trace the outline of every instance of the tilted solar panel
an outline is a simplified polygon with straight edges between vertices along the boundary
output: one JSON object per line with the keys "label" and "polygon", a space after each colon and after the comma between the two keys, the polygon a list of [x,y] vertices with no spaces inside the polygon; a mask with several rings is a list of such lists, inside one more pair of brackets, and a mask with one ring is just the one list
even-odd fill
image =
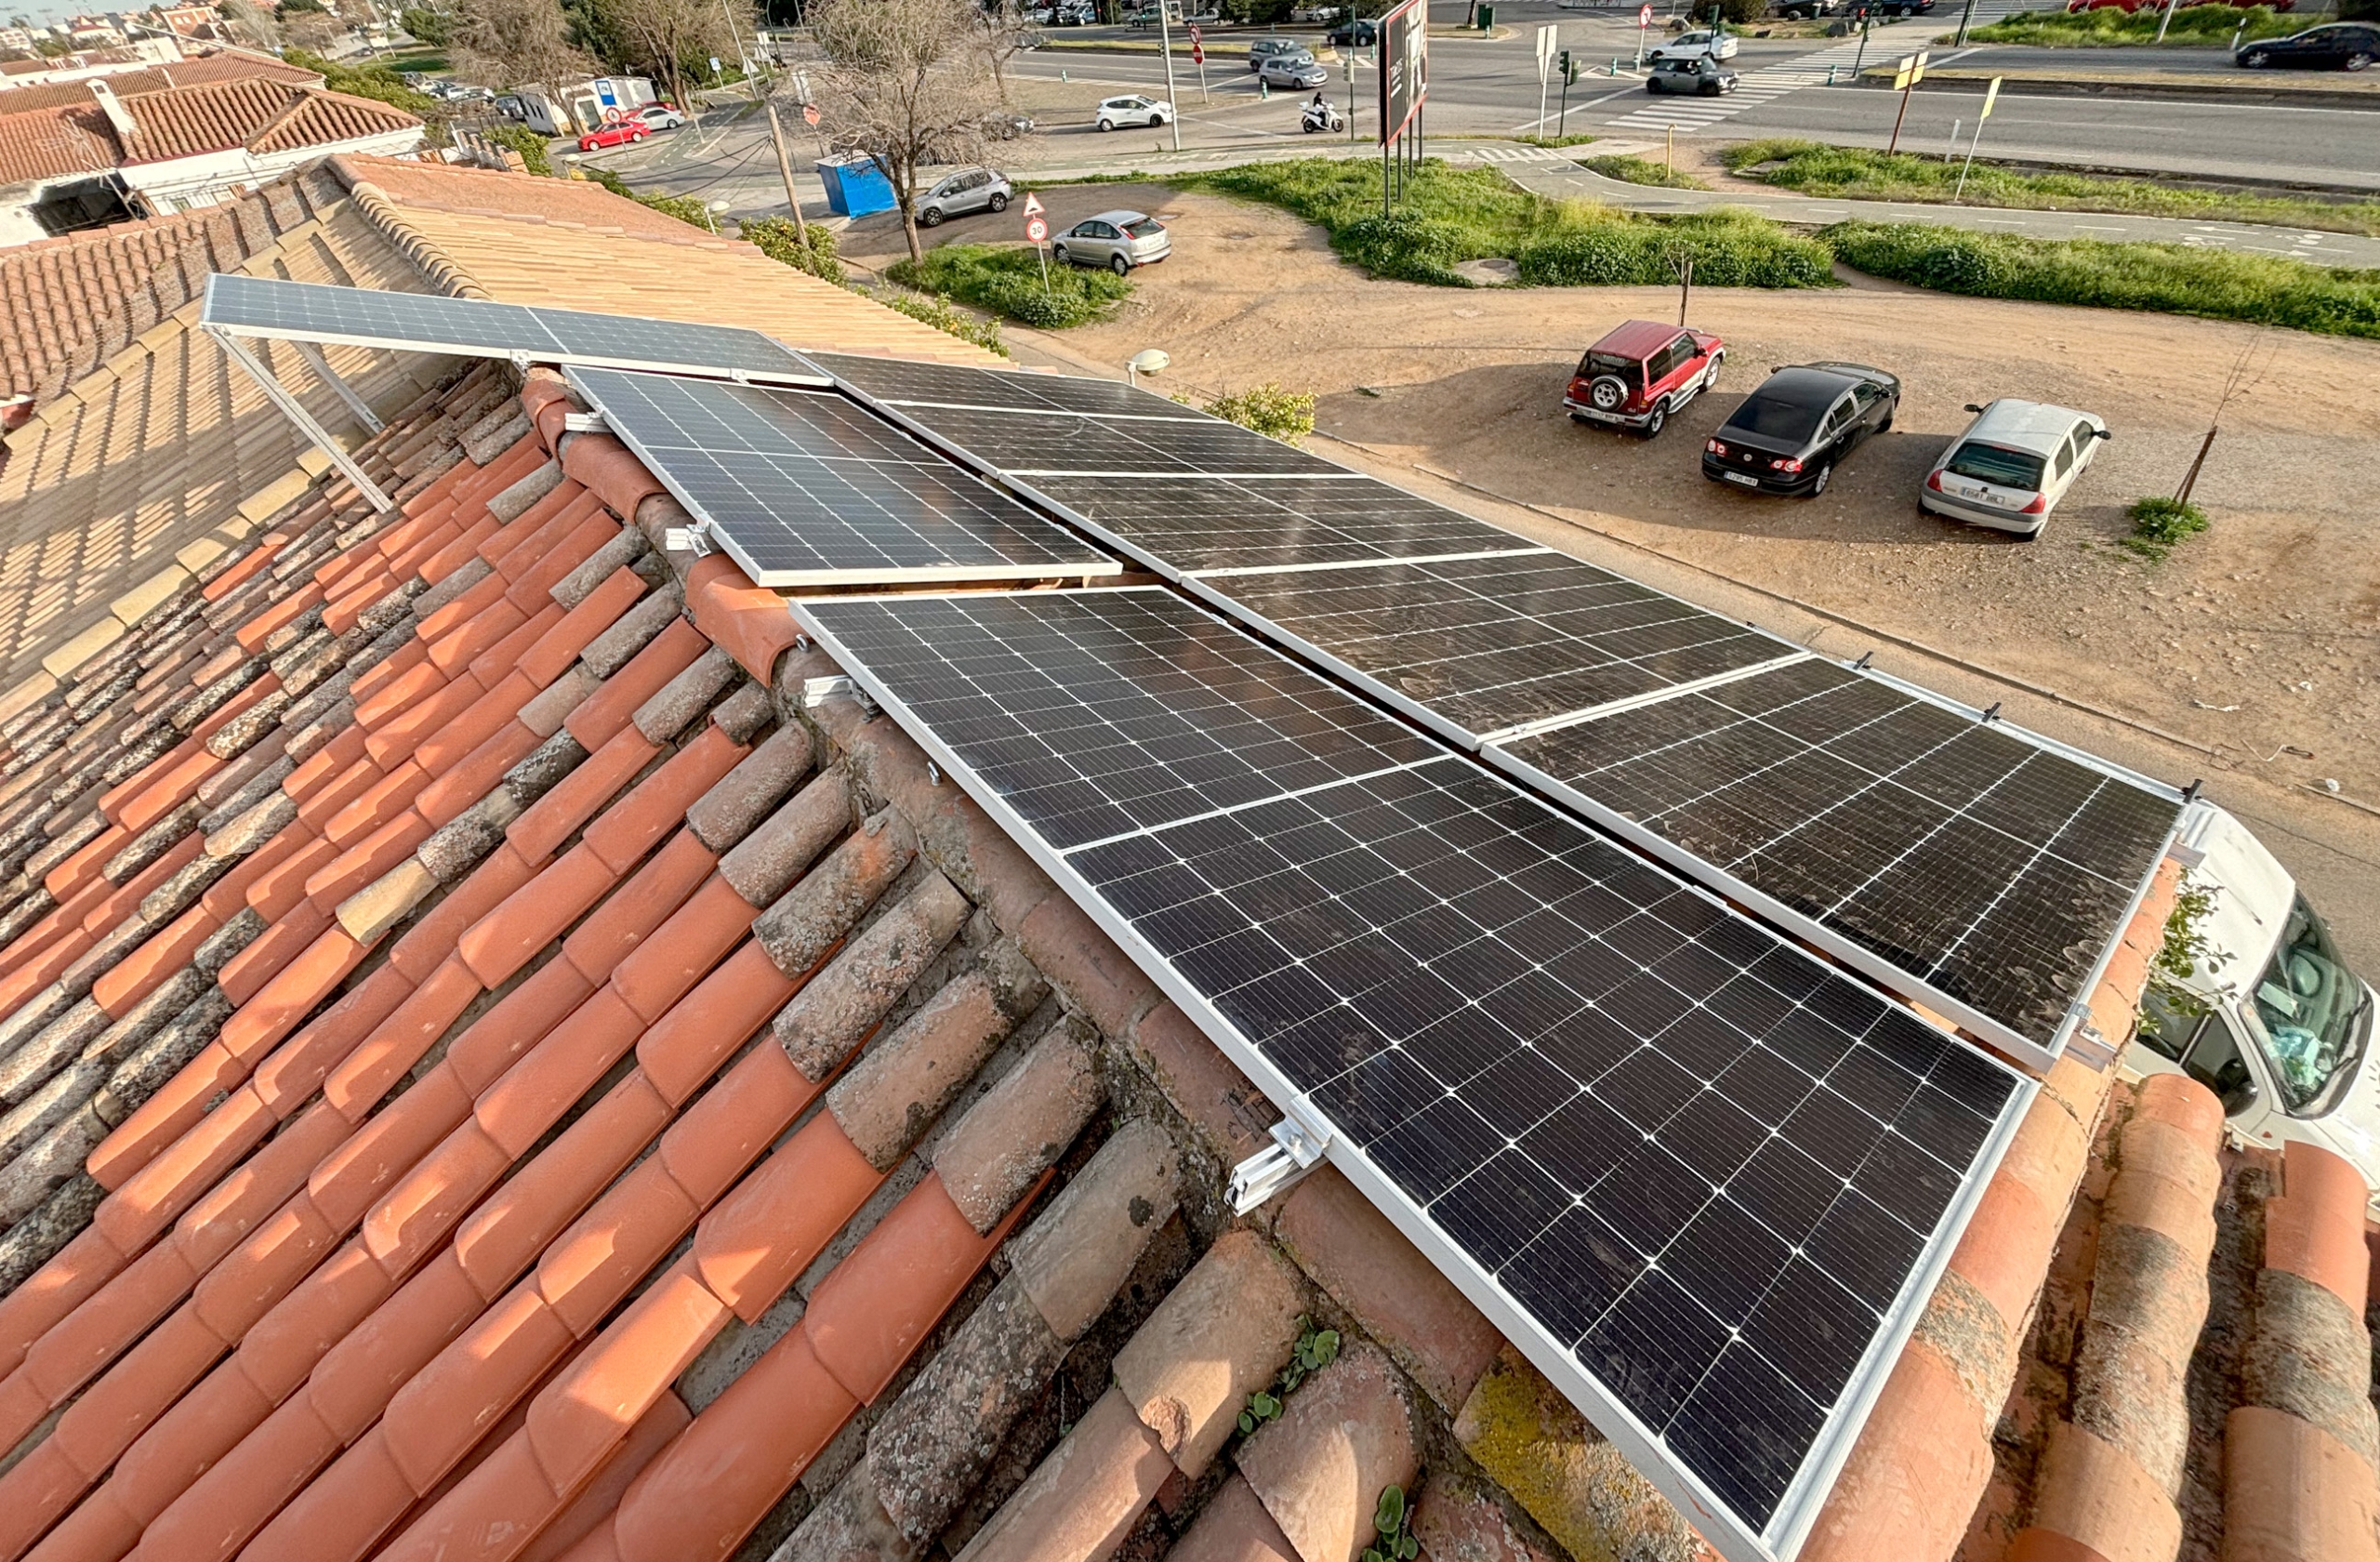
{"label": "tilted solar panel", "polygon": [[1778,919],[2011,1049],[2045,1064],[2054,1054],[2179,823],[2180,797],[1850,668],[1813,658],[1489,747],[1489,760]]}
{"label": "tilted solar panel", "polygon": [[1118,574],[1118,563],[832,392],[788,390],[602,369],[572,368],[570,383],[758,585],[780,587],[937,580],[1073,577]]}
{"label": "tilted solar panel", "polygon": [[[800,600],[800,622],[1152,974],[1276,1101],[1329,1141],[1328,1153],[1731,1558],[1787,1558],[1796,1550],[2033,1088],[2028,1080],[1466,759],[1385,732],[1372,708],[1167,591],[1144,589],[1068,593]],[[1185,758],[1217,764],[1200,787],[1169,779]]]}
{"label": "tilted solar panel", "polygon": [[498,358],[521,355],[529,361],[739,376],[774,383],[825,384],[825,379],[781,345],[760,332],[743,328],[517,305],[427,294],[401,293],[219,273],[209,276],[200,324],[237,335]]}

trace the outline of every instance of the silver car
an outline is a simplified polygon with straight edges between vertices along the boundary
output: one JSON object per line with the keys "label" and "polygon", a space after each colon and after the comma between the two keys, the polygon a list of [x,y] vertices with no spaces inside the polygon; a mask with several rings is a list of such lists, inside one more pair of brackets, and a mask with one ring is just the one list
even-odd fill
{"label": "silver car", "polygon": [[1053,241],[1052,257],[1062,263],[1105,266],[1122,277],[1133,268],[1164,259],[1170,253],[1170,237],[1164,227],[1150,216],[1130,210],[1115,210],[1079,222]]}
{"label": "silver car", "polygon": [[1937,458],[1918,494],[1921,510],[2026,537],[2038,536],[2053,509],[2079,479],[2096,453],[2098,443],[2111,437],[2104,421],[2093,413],[2003,397],[1984,407],[1970,404],[1967,410],[1979,416]]}
{"label": "silver car", "polygon": [[934,227],[946,218],[984,211],[998,213],[1005,209],[1012,196],[1012,187],[1004,173],[995,169],[972,166],[945,176],[918,199],[917,221],[923,227]]}
{"label": "silver car", "polygon": [[1327,70],[1308,55],[1276,55],[1261,61],[1257,70],[1260,82],[1271,86],[1302,89],[1325,86],[1329,78]]}

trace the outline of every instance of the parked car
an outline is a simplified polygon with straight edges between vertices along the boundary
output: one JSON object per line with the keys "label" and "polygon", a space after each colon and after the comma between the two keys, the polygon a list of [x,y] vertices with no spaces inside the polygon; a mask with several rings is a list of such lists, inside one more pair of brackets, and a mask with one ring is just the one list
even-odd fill
{"label": "parked car", "polygon": [[1324,86],[1328,84],[1329,74],[1326,69],[1309,56],[1276,56],[1262,62],[1257,73],[1260,82],[1269,86],[1302,89]]}
{"label": "parked car", "polygon": [[989,115],[982,123],[982,133],[989,139],[1011,140],[1033,133],[1037,124],[1030,116],[1021,113],[1003,111]]}
{"label": "parked car", "polygon": [[1781,18],[1791,20],[1813,20],[1819,17],[1837,15],[1844,8],[1844,0],[1781,0],[1777,7],[1777,14]]}
{"label": "parked car", "polygon": [[687,122],[674,106],[666,102],[656,102],[644,105],[636,110],[633,117],[642,121],[648,128],[654,131],[670,130],[681,127]]}
{"label": "parked car", "polygon": [[[2188,884],[2212,892],[2212,906],[2196,926],[2206,950],[2177,986],[2152,980],[2144,992],[2135,1037],[2121,1062],[2143,1073],[2185,1073],[2208,1087],[2223,1104],[2228,1132],[2252,1144],[2276,1148],[2298,1141],[2331,1150],[2355,1164],[2368,1186],[2380,1187],[2380,1062],[2372,1047],[2375,989],[2347,962],[2321,919],[2280,862],[2233,816],[2202,799],[2185,811],[2175,854],[2195,859]],[[2367,1205],[2367,1219],[2380,1215],[2380,1198]]]}
{"label": "parked car", "polygon": [[1563,404],[1572,420],[1629,429],[1648,439],[1659,433],[1670,415],[1715,385],[1726,354],[1720,337],[1673,325],[1638,320],[1615,327],[1585,351],[1568,385]]}
{"label": "parked car", "polygon": [[1708,57],[1722,61],[1734,58],[1740,50],[1739,41],[1734,33],[1706,30],[1695,30],[1686,32],[1657,46],[1648,57],[1655,60]]}
{"label": "parked car", "polygon": [[1706,56],[1700,57],[1654,60],[1648,70],[1646,84],[1648,93],[1679,93],[1719,96],[1735,89],[1739,82],[1739,74],[1721,66],[1716,60]]}
{"label": "parked car", "polygon": [[1970,403],[1965,410],[1979,416],[1941,453],[1918,494],[1921,510],[2028,537],[2038,536],[2049,514],[2092,460],[2099,442],[2110,437],[2104,421],[2095,415],[2059,406],[2003,398],[1982,407]]}
{"label": "parked car", "polygon": [[1170,253],[1170,237],[1163,226],[1148,215],[1128,210],[1114,210],[1079,222],[1052,241],[1052,258],[1062,263],[1107,267],[1121,277],[1135,267],[1163,260]]}
{"label": "parked car", "polygon": [[1169,102],[1133,94],[1111,98],[1101,102],[1096,112],[1095,124],[1097,129],[1104,132],[1132,125],[1155,126],[1169,123],[1173,117],[1173,106]]}
{"label": "parked car", "polygon": [[1929,14],[1935,9],[1937,0],[1870,0],[1874,14],[1886,17],[1907,17]]}
{"label": "parked car", "polygon": [[1890,429],[1902,390],[1897,377],[1883,370],[1851,364],[1820,363],[1779,367],[1735,410],[1706,443],[1701,467],[1707,479],[1769,493],[1814,497],[1825,491],[1834,469],[1862,439]]}
{"label": "parked car", "polygon": [[2242,46],[2234,55],[2236,64],[2256,70],[2269,67],[2362,71],[2380,59],[2380,22],[2342,22],[2320,26],[2282,38],[2263,40]]}
{"label": "parked car", "polygon": [[1325,35],[1326,42],[1335,47],[1351,47],[1370,48],[1378,43],[1379,24],[1376,20],[1365,19],[1342,22],[1329,30]]}
{"label": "parked car", "polygon": [[641,141],[650,135],[650,129],[641,120],[632,116],[601,126],[581,135],[576,144],[581,152]]}
{"label": "parked car", "polygon": [[1254,39],[1249,46],[1248,67],[1250,72],[1256,72],[1267,59],[1284,55],[1313,58],[1308,45],[1295,39],[1276,36],[1264,36]]}
{"label": "parked car", "polygon": [[946,218],[984,211],[1003,212],[1012,197],[1012,187],[1005,174],[994,168],[972,167],[953,172],[941,179],[918,200],[917,219],[920,227],[937,226]]}

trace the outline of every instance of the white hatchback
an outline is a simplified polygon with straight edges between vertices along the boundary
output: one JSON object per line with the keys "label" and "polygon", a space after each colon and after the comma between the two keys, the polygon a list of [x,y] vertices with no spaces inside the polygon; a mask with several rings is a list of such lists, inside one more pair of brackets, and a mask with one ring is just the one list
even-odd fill
{"label": "white hatchback", "polygon": [[1698,30],[1686,32],[1657,46],[1649,57],[1655,60],[1706,58],[1723,61],[1736,57],[1741,47],[1738,36],[1731,33]]}
{"label": "white hatchback", "polygon": [[1094,124],[1099,131],[1110,131],[1120,126],[1156,126],[1168,123],[1173,116],[1173,107],[1170,101],[1155,99],[1140,95],[1126,95],[1106,99],[1099,104]]}
{"label": "white hatchback", "polygon": [[2095,415],[2062,406],[2003,398],[1982,407],[1970,403],[1965,409],[1979,416],[1938,456],[1919,494],[1921,510],[2030,538],[2039,535],[2049,514],[2090,463],[2099,442],[2111,437],[2104,421]]}

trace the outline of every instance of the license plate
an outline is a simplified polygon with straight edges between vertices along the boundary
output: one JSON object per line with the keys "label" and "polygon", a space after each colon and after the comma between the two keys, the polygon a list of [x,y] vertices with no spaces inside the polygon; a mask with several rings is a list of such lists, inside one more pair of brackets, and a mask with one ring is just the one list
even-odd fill
{"label": "license plate", "polygon": [[1734,472],[1726,472],[1723,474],[1727,481],[1750,487],[1758,487],[1760,479],[1751,475]]}

